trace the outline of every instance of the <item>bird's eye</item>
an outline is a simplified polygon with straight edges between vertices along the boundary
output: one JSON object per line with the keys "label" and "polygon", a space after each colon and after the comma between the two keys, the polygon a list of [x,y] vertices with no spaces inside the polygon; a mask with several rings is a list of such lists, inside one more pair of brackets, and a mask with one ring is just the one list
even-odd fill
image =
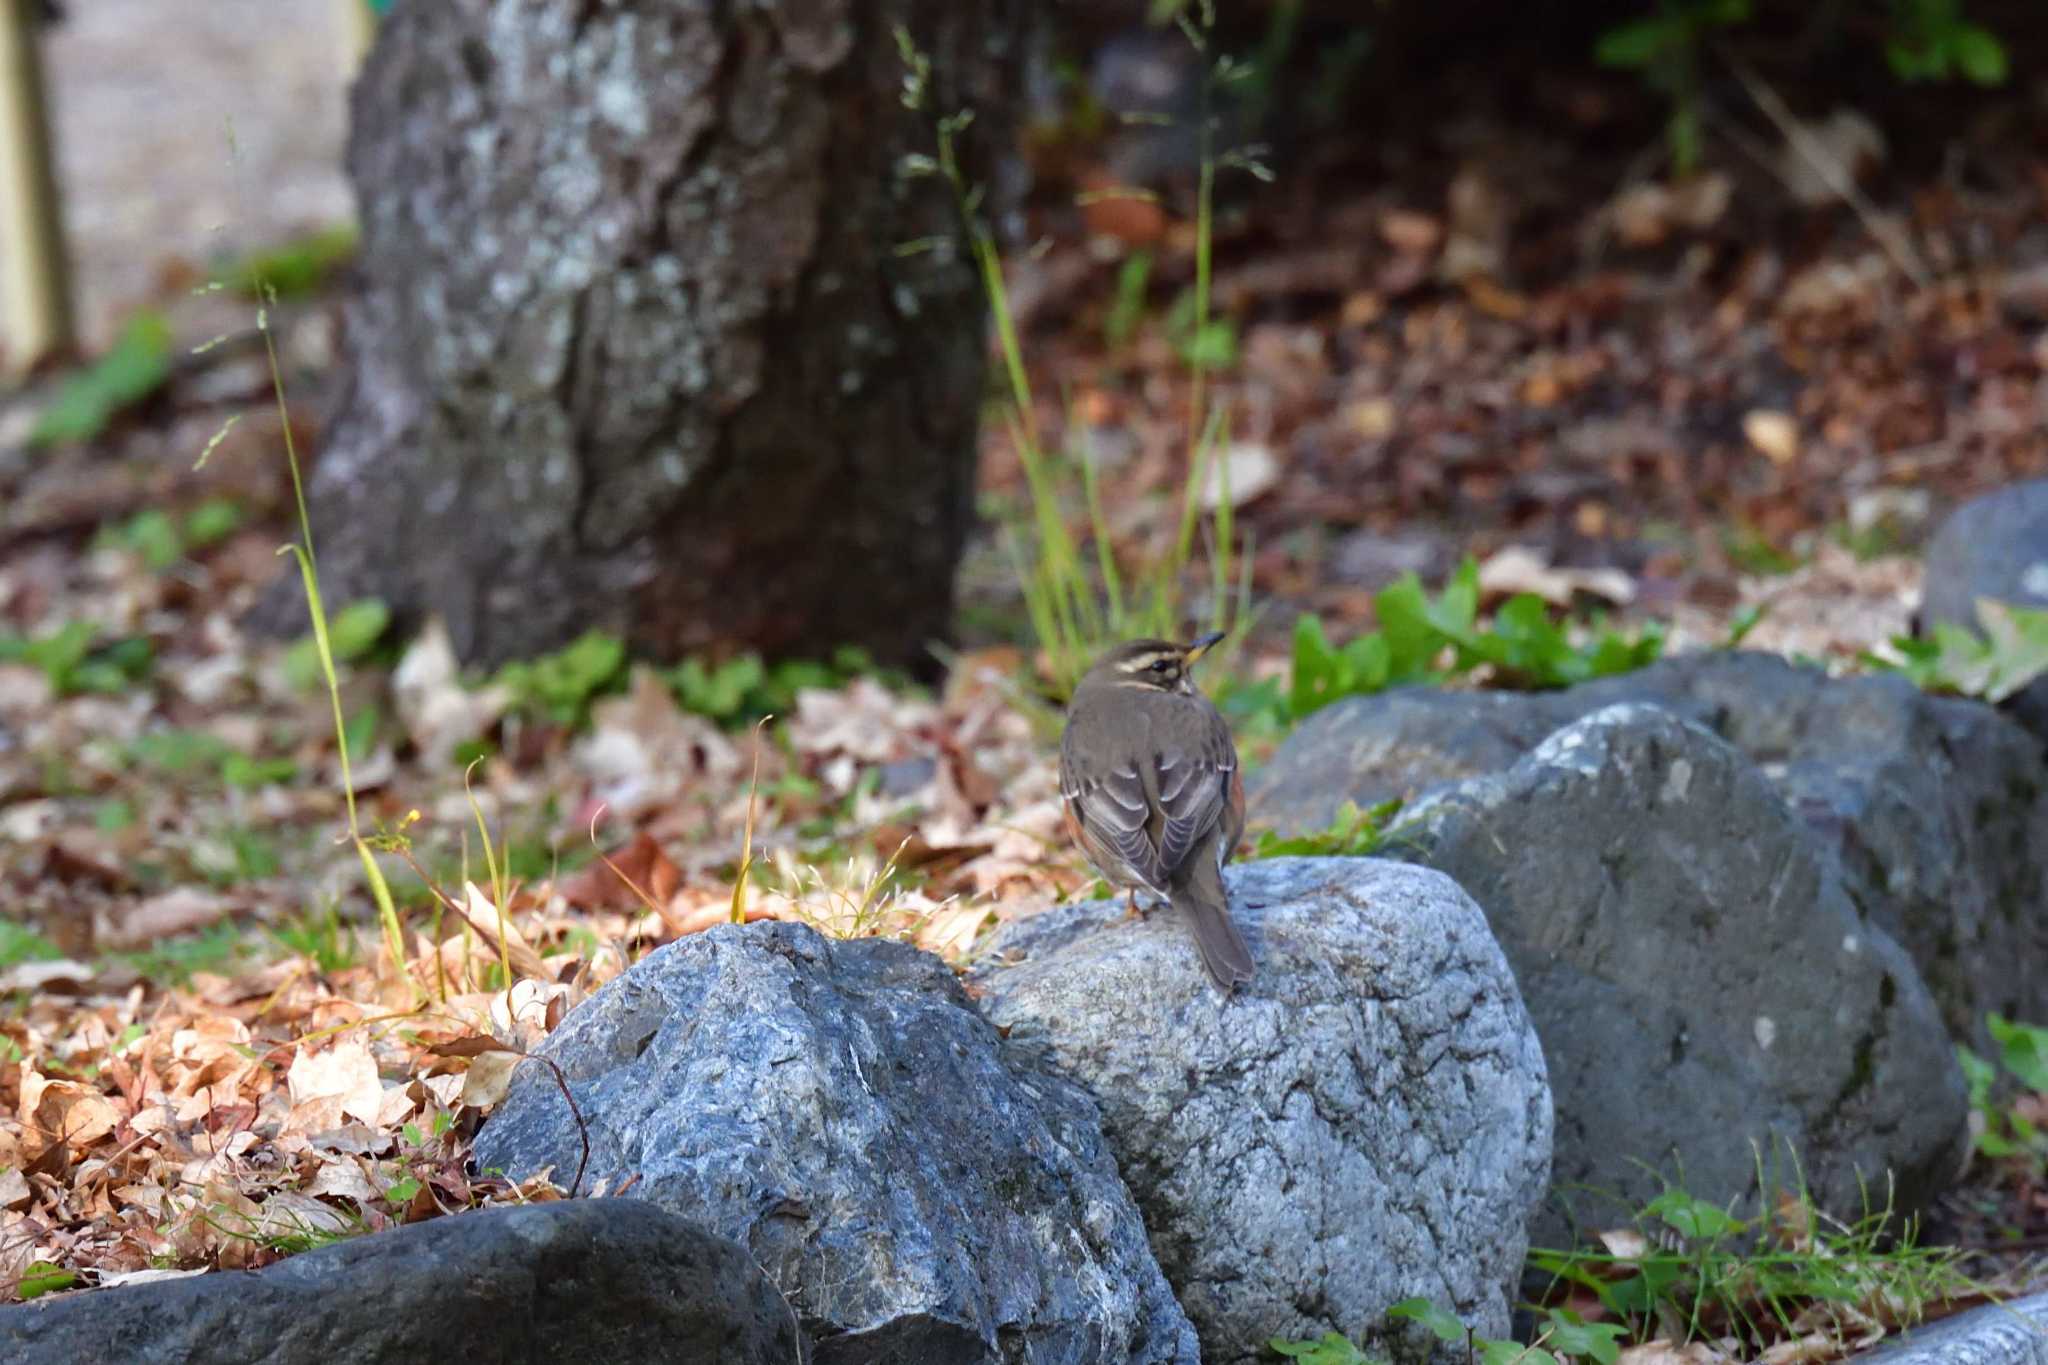
{"label": "bird's eye", "polygon": [[1157,674],[1165,674],[1172,671],[1174,665],[1171,660],[1161,659],[1153,662],[1150,666],[1150,671]]}

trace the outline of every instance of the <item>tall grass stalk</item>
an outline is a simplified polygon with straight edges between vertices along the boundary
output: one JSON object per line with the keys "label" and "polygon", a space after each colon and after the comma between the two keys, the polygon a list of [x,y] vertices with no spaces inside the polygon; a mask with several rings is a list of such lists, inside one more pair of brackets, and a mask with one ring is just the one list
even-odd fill
{"label": "tall grass stalk", "polygon": [[256,318],[257,330],[261,333],[288,461],[301,540],[278,550],[293,555],[300,571],[321,672],[330,700],[350,840],[358,853],[367,885],[376,904],[385,945],[395,970],[417,992],[407,969],[403,930],[392,892],[363,833],[353,787],[348,737],[326,613],[320,590],[314,542],[300,464],[297,455],[270,314],[276,303],[275,291],[264,282]]}
{"label": "tall grass stalk", "polygon": [[[959,160],[959,137],[972,122],[971,110],[937,115],[931,106],[930,63],[905,30],[896,36],[905,66],[903,103],[910,109],[934,115],[937,156],[906,158],[905,174],[941,176],[952,191],[969,255],[987,299],[1007,380],[1010,429],[1031,500],[1031,515],[1006,524],[1003,537],[1054,692],[1064,695],[1106,643],[1134,636],[1180,637],[1195,624],[1186,619],[1187,570],[1193,559],[1197,526],[1204,528],[1212,561],[1209,629],[1235,633],[1245,617],[1249,575],[1232,591],[1235,541],[1226,467],[1217,506],[1203,526],[1202,503],[1225,424],[1223,409],[1209,406],[1206,355],[1190,357],[1189,452],[1178,521],[1165,554],[1127,574],[1119,567],[1103,504],[1099,470],[1085,444],[1064,457],[1048,449],[1037,426],[1035,398],[1007,292],[1000,249],[981,211],[982,191],[968,180]],[[1194,334],[1201,337],[1210,317],[1215,171],[1210,90],[1231,68],[1219,62],[1205,75],[1196,220]],[[1088,555],[1067,521],[1076,470],[1093,553]],[[1205,58],[1212,15],[1205,5],[1202,19],[1183,26]],[[935,244],[921,241],[904,250],[924,250]]]}

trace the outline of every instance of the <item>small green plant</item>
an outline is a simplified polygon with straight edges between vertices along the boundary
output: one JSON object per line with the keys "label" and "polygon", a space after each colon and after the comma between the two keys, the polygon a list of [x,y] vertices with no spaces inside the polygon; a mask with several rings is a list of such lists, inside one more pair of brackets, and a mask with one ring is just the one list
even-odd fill
{"label": "small green plant", "polygon": [[64,955],[59,948],[40,934],[12,920],[0,918],[0,968],[12,967],[28,961],[50,961],[59,959]]}
{"label": "small green plant", "polygon": [[298,768],[291,759],[278,757],[266,758],[244,754],[219,737],[204,731],[170,728],[146,732],[127,744],[125,754],[132,761],[163,776],[186,779],[205,778],[235,789],[245,790],[291,781]]}
{"label": "small green plant", "polygon": [[58,696],[86,693],[118,694],[147,677],[154,661],[154,648],[145,637],[133,636],[102,640],[101,629],[87,622],[73,621],[35,638],[0,633],[0,662],[21,663],[41,670]]}
{"label": "small green plant", "polygon": [[1331,1331],[1316,1341],[1271,1338],[1268,1346],[1283,1357],[1301,1361],[1308,1365],[1383,1365],[1384,1358],[1368,1355],[1342,1335]]}
{"label": "small green plant", "polygon": [[1137,249],[1127,256],[1119,268],[1114,300],[1103,321],[1104,342],[1112,351],[1120,351],[1129,343],[1143,317],[1152,261],[1151,252]]}
{"label": "small green plant", "polygon": [[1894,74],[1904,82],[1946,81],[1956,74],[1979,86],[2001,86],[2008,77],[2008,57],[2004,44],[1989,30],[1964,18],[1962,0],[1891,0],[1892,24],[1884,52]]}
{"label": "small green plant", "polygon": [[196,972],[227,974],[236,962],[249,953],[251,945],[240,930],[232,924],[220,923],[195,933],[160,940],[144,950],[112,954],[113,958],[128,965],[144,978],[165,985],[184,986]]}
{"label": "small green plant", "polygon": [[1701,56],[1709,35],[1750,19],[1750,0],[1658,0],[1651,15],[1607,29],[1597,40],[1594,57],[1602,65],[1637,72],[1648,85],[1670,102],[1667,137],[1674,167],[1683,175],[1698,167],[1702,146],[1699,92]]}
{"label": "small green plant", "polygon": [[149,309],[132,315],[111,350],[65,380],[51,406],[43,412],[29,436],[31,445],[42,446],[89,440],[101,434],[118,415],[157,392],[170,373],[173,345],[170,325],[161,313]]}
{"label": "small green plant", "polygon": [[224,889],[264,880],[279,875],[283,865],[276,836],[266,831],[232,827],[218,831],[199,847],[204,856],[196,852],[193,861],[198,870],[213,884]]}
{"label": "small green plant", "polygon": [[[1568,1286],[1596,1297],[1607,1320],[1624,1325],[1631,1341],[1737,1339],[1742,1359],[1778,1343],[1820,1333],[1839,1341],[1861,1340],[1879,1323],[1909,1326],[1923,1319],[1930,1307],[1983,1292],[1961,1268],[1964,1253],[1956,1248],[1919,1246],[1917,1224],[1895,1219],[1889,1201],[1851,1224],[1834,1220],[1815,1206],[1803,1189],[1778,1190],[1765,1213],[1745,1218],[1670,1184],[1634,1216],[1634,1228],[1602,1234],[1602,1250],[1531,1249],[1530,1264],[1554,1277],[1553,1287]],[[1775,1188],[1759,1170],[1760,1188]]]}
{"label": "small green plant", "polygon": [[[326,644],[335,663],[353,662],[369,655],[383,639],[391,621],[390,610],[381,599],[367,598],[350,603],[334,614],[326,632]],[[287,681],[300,690],[312,690],[323,682],[323,663],[318,633],[301,638],[287,651],[282,665]]]}
{"label": "small green plant", "polygon": [[228,266],[220,275],[231,287],[253,298],[260,298],[266,284],[279,297],[296,297],[313,293],[353,260],[359,243],[359,233],[352,223],[324,228],[304,236],[252,254]]}
{"label": "small green plant", "polygon": [[[903,104],[932,117],[937,155],[907,157],[900,168],[904,177],[939,176],[953,194],[968,254],[987,296],[1007,380],[1011,431],[1028,486],[1030,516],[1010,519],[1005,537],[1053,693],[1064,697],[1106,643],[1136,636],[1181,637],[1190,626],[1189,579],[1198,527],[1206,531],[1210,550],[1208,629],[1233,632],[1242,620],[1249,587],[1249,559],[1242,578],[1233,575],[1236,540],[1226,461],[1220,490],[1205,521],[1201,509],[1225,426],[1224,412],[1208,403],[1207,376],[1235,356],[1235,331],[1210,317],[1215,175],[1220,167],[1238,167],[1264,179],[1271,175],[1247,153],[1216,153],[1211,102],[1217,90],[1255,75],[1251,65],[1209,53],[1215,7],[1205,0],[1169,13],[1204,59],[1194,254],[1195,282],[1169,322],[1189,369],[1189,457],[1174,537],[1166,551],[1134,569],[1118,564],[1103,508],[1096,464],[1085,448],[1063,458],[1040,435],[1032,387],[1009,303],[1000,253],[982,206],[982,191],[970,183],[958,157],[960,138],[972,124],[972,110],[945,112],[934,109],[930,61],[903,29],[896,34],[905,70]],[[1148,266],[1128,266],[1121,285],[1128,299],[1139,298]],[[1078,538],[1067,522],[1076,505],[1085,511],[1091,535]],[[905,252],[952,248],[951,241],[906,243]]]}
{"label": "small green plant", "polygon": [[212,498],[198,505],[181,520],[159,509],[145,509],[127,520],[104,528],[95,539],[95,547],[125,550],[136,555],[152,572],[162,572],[196,551],[219,542],[238,528],[243,519],[239,505],[229,498]]}
{"label": "small green plant", "polygon": [[1430,1299],[1417,1297],[1400,1302],[1387,1309],[1389,1317],[1418,1322],[1446,1345],[1465,1347],[1483,1365],[1556,1365],[1563,1360],[1590,1360],[1602,1365],[1616,1365],[1625,1329],[1613,1323],[1587,1323],[1579,1314],[1563,1308],[1549,1308],[1532,1341],[1527,1344],[1481,1336],[1454,1314],[1434,1304]]}
{"label": "small green plant", "polygon": [[1859,657],[1864,665],[1876,670],[1900,673],[1924,690],[1957,694],[1998,704],[2017,693],[2048,671],[2048,611],[1981,599],[1976,603],[1983,634],[1950,622],[1935,623],[1928,638],[1896,637],[1890,643],[1898,659],[1865,653]]}
{"label": "small green plant", "polygon": [[1185,365],[1192,370],[1224,370],[1236,364],[1238,356],[1238,340],[1235,326],[1229,319],[1205,317],[1198,295],[1191,288],[1181,294],[1168,311],[1164,321],[1165,336]]}
{"label": "small green plant", "polygon": [[1323,829],[1292,837],[1283,837],[1270,830],[1259,830],[1252,856],[1259,859],[1289,856],[1372,856],[1383,847],[1390,822],[1404,803],[1396,797],[1362,809],[1348,799],[1343,803],[1331,824]]}
{"label": "small green plant", "polygon": [[1547,606],[1535,594],[1520,594],[1501,604],[1488,628],[1478,625],[1478,565],[1468,558],[1439,595],[1431,597],[1414,574],[1407,575],[1375,596],[1379,628],[1336,647],[1329,640],[1318,618],[1306,614],[1297,619],[1288,710],[1296,720],[1346,696],[1370,694],[1404,684],[1440,682],[1487,667],[1498,684],[1520,688],[1554,688],[1643,668],[1661,656],[1665,632],[1653,622],[1633,637],[1594,623],[1589,641],[1574,644],[1566,627],[1552,620]]}
{"label": "small green plant", "polygon": [[[2048,1107],[2048,1028],[2015,1022],[1993,1013],[1987,1017],[1987,1027],[1999,1049],[1995,1064],[1966,1046],[1957,1051],[1969,1087],[1973,1146],[1978,1154],[2013,1169],[2032,1184],[2048,1178],[2048,1134],[2040,1119]],[[2017,1098],[2012,1094],[2014,1081],[2021,1093]]]}
{"label": "small green plant", "polygon": [[[846,647],[836,651],[829,662],[793,660],[767,665],[756,654],[740,654],[716,665],[688,658],[664,674],[681,708],[728,726],[745,725],[764,715],[785,713],[793,706],[799,689],[839,687],[853,677],[880,674],[871,657],[858,647]],[[902,680],[890,677],[891,685],[900,685]]]}
{"label": "small green plant", "polygon": [[[1647,85],[1670,102],[1667,138],[1675,170],[1684,175],[1698,166],[1702,147],[1701,67],[1706,50],[1716,38],[1752,20],[1757,7],[1749,0],[1654,0],[1649,15],[1605,29],[1597,38],[1594,57],[1603,65],[1638,73]],[[1877,23],[1845,23],[1850,6],[1838,4],[1820,10],[1822,23],[1854,31],[1882,34],[1884,57],[1897,79],[1909,83],[1944,81],[1958,76],[1980,86],[2003,85],[2010,71],[2006,47],[1994,32],[1965,18],[1963,0],[1862,0],[1863,9],[1888,11]]]}
{"label": "small green plant", "polygon": [[77,1273],[44,1261],[36,1261],[25,1268],[15,1287],[18,1297],[23,1301],[76,1287],[80,1278]]}
{"label": "small green plant", "polygon": [[576,726],[586,721],[591,700],[623,680],[627,659],[624,643],[616,637],[593,629],[556,652],[504,665],[495,677],[522,709],[541,714],[563,725]]}

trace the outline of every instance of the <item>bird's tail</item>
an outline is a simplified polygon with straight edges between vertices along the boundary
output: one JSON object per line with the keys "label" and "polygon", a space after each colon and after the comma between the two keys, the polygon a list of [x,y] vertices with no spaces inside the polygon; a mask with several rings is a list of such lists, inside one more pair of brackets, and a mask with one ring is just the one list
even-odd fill
{"label": "bird's tail", "polygon": [[1255,975],[1255,964],[1249,948],[1230,915],[1227,896],[1216,860],[1197,850],[1186,875],[1169,888],[1171,902],[1191,926],[1203,962],[1216,984],[1227,992],[1250,982]]}

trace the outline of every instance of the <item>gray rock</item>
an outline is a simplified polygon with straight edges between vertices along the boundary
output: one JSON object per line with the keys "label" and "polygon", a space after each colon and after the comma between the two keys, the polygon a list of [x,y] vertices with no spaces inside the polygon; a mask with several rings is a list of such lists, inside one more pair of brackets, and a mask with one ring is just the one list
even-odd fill
{"label": "gray rock", "polygon": [[1616,702],[1650,702],[1713,730],[1762,766],[1807,828],[1861,913],[1907,948],[1934,993],[1953,1036],[1984,1045],[1984,1015],[2048,1018],[2048,825],[2048,765],[2028,733],[1986,706],[1960,699],[1929,697],[1896,676],[1837,679],[1765,653],[1709,651],[1672,658],[1646,670],[1555,693],[1513,694],[1406,689],[1338,703],[1308,718],[1251,781],[1252,819],[1289,833],[1326,826],[1346,799],[1366,805],[1502,769],[1557,729]]}
{"label": "gray rock", "polygon": [[[2036,609],[2048,608],[2048,479],[2006,486],[1962,505],[1938,528],[1926,551],[1923,601],[1919,619],[1922,630],[1943,622],[1978,628],[1976,601],[1981,597]],[[2043,677],[2005,703],[2008,710],[2036,736],[2048,742],[2048,677]]]}
{"label": "gray rock", "polygon": [[797,1365],[810,1355],[791,1310],[742,1248],[682,1218],[647,1205],[613,1200],[581,1200],[547,1205],[495,1209],[409,1226],[301,1254],[259,1272],[229,1272],[80,1293],[0,1310],[0,1360],[182,1365],[326,1365],[339,1361],[409,1365],[423,1360],[493,1363],[600,1360],[699,1365]]}
{"label": "gray rock", "polygon": [[[1763,1163],[1774,1184],[1801,1178],[1827,1209],[1861,1215],[1866,1185],[1880,1202],[1893,1179],[1901,1206],[1918,1207],[1962,1160],[1966,1104],[1963,1084],[1940,1014],[1909,958],[1888,935],[1859,915],[1808,834],[1756,767],[1712,732],[1638,703],[1608,708],[1558,731],[1507,771],[1442,789],[1416,803],[1389,843],[1393,852],[1447,872],[1478,901],[1505,950],[1543,1043],[1557,1104],[1556,1203],[1603,1227],[1658,1194],[1665,1174],[1712,1204],[1747,1197]],[[1552,1245],[1571,1235],[1570,1218],[1554,1207],[1535,1234]]]}
{"label": "gray rock", "polygon": [[1857,1359],[1865,1365],[2048,1365],[2048,1294],[2038,1294],[2019,1300],[1972,1309],[1914,1331]]}
{"label": "gray rock", "polygon": [[[940,961],[900,943],[830,940],[799,924],[720,926],[658,950],[570,1014],[541,1049],[564,1069],[590,1130],[590,1180],[683,1213],[742,1243],[791,1299],[824,1362],[916,1361],[1155,1362],[1195,1360],[1195,1338],[1146,1243],[1143,1224],[1103,1139],[1096,1107],[1079,1088],[1009,1050]],[[551,1076],[528,1066],[477,1140],[476,1163],[524,1175],[545,1166],[572,1172],[579,1152],[575,1128]]]}
{"label": "gray rock", "polygon": [[933,780],[937,772],[937,760],[929,755],[919,755],[883,764],[878,769],[877,794],[885,798],[902,798],[920,791]]}
{"label": "gray rock", "polygon": [[1426,1294],[1493,1336],[1505,1336],[1525,1244],[1524,1225],[1547,1180],[1552,1118],[1542,1056],[1508,969],[1477,907],[1446,878],[1423,869],[1367,859],[1278,859],[1228,869],[1232,909],[1253,945],[1259,976],[1232,998],[1213,989],[1184,926],[1164,911],[1132,924],[1117,901],[1067,906],[1007,926],[974,976],[986,1011],[1016,1047],[1040,1050],[1095,1094],[1125,1178],[1144,1210],[1156,1253],[1199,1332],[1210,1364],[1269,1359],[1268,1338],[1315,1338],[1330,1330],[1396,1347],[1410,1359],[1431,1349],[1413,1329],[1392,1330],[1383,1309],[1406,1297]]}

